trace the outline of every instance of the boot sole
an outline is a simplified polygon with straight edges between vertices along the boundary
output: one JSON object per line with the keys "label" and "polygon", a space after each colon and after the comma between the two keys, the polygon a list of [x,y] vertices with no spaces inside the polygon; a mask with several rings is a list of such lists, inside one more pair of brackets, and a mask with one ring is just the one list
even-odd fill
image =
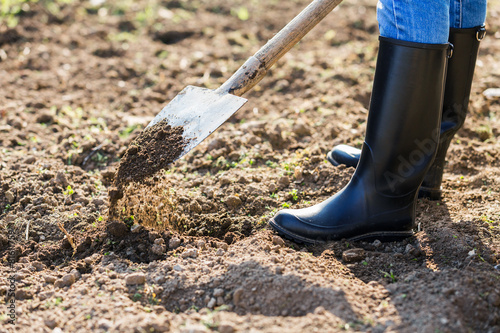
{"label": "boot sole", "polygon": [[[346,240],[353,241],[370,241],[379,240],[382,242],[386,242],[401,241],[405,239],[414,235],[414,233],[411,229],[410,231],[382,231],[367,233],[349,238]],[[279,235],[297,243],[308,244],[312,245],[323,244],[327,242],[327,241],[312,239],[302,236],[295,234],[284,229],[279,226],[272,220],[269,220],[269,224]]]}

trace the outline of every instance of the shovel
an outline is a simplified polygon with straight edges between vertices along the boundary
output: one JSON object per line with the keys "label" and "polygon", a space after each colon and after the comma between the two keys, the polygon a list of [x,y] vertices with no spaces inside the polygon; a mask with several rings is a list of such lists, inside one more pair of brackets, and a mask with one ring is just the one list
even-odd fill
{"label": "shovel", "polygon": [[315,0],[260,49],[256,54],[251,57],[221,86],[215,90],[191,86],[185,88],[150,122],[149,127],[163,120],[173,127],[182,126],[184,130],[183,137],[187,144],[176,160],[183,156],[204,140],[244,105],[248,101],[242,95],[256,85],[266,74],[269,69],[286,53],[296,44],[318,23],[343,0]]}

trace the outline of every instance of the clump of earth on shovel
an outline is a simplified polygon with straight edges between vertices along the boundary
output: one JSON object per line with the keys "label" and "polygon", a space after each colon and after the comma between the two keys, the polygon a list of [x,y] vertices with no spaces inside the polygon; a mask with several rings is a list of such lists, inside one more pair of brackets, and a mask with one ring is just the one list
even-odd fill
{"label": "clump of earth on shovel", "polygon": [[171,127],[165,119],[152,126],[146,128],[129,146],[121,160],[115,176],[114,185],[109,189],[110,205],[113,208],[117,201],[123,197],[123,189],[125,185],[131,182],[139,182],[165,168],[180,156],[189,142],[183,137],[184,130],[182,126]]}

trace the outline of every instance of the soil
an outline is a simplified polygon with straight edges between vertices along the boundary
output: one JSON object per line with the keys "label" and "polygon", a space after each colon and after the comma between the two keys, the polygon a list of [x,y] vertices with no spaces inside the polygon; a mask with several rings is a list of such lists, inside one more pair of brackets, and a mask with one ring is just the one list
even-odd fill
{"label": "soil", "polygon": [[[146,128],[130,145],[120,161],[115,180],[115,186],[120,189],[126,183],[132,181],[139,182],[145,178],[153,175],[159,171],[166,168],[181,155],[188,143],[183,136],[184,131],[182,126],[172,127],[164,120],[150,127]],[[110,195],[111,200],[115,197]]]}
{"label": "soil", "polygon": [[[16,324],[11,324],[5,310],[0,313],[1,332],[304,332],[500,332],[500,99],[490,92],[500,84],[499,1],[488,1],[487,36],[481,43],[466,123],[449,148],[441,201],[418,200],[416,236],[394,243],[340,241],[309,247],[280,238],[268,228],[267,220],[283,207],[301,208],[323,201],[346,185],[355,169],[330,166],[324,155],[336,144],[362,145],[377,51],[376,2],[365,0],[344,2],[269,71],[268,76],[245,96],[250,101],[205,141],[166,169],[130,169],[138,165],[123,162],[146,151],[126,152],[154,116],[188,84],[216,89],[252,54],[309,3],[305,1],[161,1],[107,2],[76,0],[71,2],[40,1],[22,6],[16,27],[0,26],[0,150],[0,259],[0,297],[15,304]],[[154,138],[143,144],[157,145]]]}

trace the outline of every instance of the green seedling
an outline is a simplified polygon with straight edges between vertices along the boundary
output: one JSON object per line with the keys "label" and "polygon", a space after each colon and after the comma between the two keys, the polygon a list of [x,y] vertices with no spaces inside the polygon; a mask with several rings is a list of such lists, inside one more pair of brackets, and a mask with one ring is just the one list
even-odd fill
{"label": "green seedling", "polygon": [[298,193],[297,189],[294,189],[288,193],[292,196],[292,200],[295,202],[299,201],[298,200]]}
{"label": "green seedling", "polygon": [[247,8],[245,7],[238,7],[240,8],[235,8],[231,9],[231,15],[236,17],[242,21],[245,21],[249,19],[249,12]]}
{"label": "green seedling", "polygon": [[73,195],[74,193],[74,191],[71,186],[72,185],[68,185],[66,189],[63,193],[64,195],[69,196]]}
{"label": "green seedling", "polygon": [[397,280],[392,270],[391,269],[389,273],[381,270],[380,271],[383,275],[384,273],[384,278],[387,277],[391,278],[393,284],[394,283],[397,281]]}

